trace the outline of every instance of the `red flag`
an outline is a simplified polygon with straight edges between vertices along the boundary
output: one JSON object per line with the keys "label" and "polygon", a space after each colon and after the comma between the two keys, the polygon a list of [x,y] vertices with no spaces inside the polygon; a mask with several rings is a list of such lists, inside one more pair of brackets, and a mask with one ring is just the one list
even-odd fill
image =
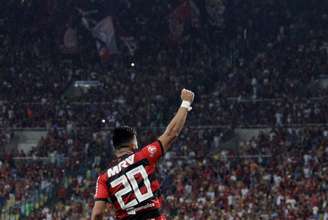
{"label": "red flag", "polygon": [[170,35],[170,39],[177,42],[182,35],[184,30],[185,22],[190,18],[191,14],[191,10],[190,6],[189,1],[185,0],[169,15],[169,23]]}
{"label": "red flag", "polygon": [[33,113],[31,109],[28,107],[27,110],[27,116],[30,120],[33,116]]}

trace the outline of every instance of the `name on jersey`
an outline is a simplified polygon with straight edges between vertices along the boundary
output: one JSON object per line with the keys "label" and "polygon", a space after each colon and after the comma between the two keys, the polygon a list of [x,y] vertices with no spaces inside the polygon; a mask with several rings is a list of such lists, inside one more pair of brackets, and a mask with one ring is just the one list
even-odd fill
{"label": "name on jersey", "polygon": [[118,165],[112,167],[107,170],[108,179],[109,178],[119,173],[120,173],[123,168],[127,168],[128,166],[133,164],[134,162],[134,157],[135,155],[133,154],[131,155],[119,163],[118,164]]}

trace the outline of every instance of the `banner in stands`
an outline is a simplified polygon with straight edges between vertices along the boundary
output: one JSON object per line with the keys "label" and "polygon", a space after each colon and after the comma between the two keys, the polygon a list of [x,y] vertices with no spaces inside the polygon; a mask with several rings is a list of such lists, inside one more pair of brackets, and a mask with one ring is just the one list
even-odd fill
{"label": "banner in stands", "polygon": [[170,39],[177,42],[182,35],[184,30],[185,22],[189,19],[191,14],[189,2],[187,1],[183,1],[169,16],[169,25],[170,35]]}
{"label": "banner in stands", "polygon": [[200,12],[196,4],[191,0],[186,0],[181,3],[178,7],[174,9],[169,16],[169,21],[170,39],[176,42],[182,37],[184,31],[187,24],[187,23],[193,27],[194,28],[199,28],[200,26]]}
{"label": "banner in stands", "polygon": [[118,52],[115,35],[115,31],[113,23],[112,18],[113,17],[109,16],[103,19],[94,27],[92,32],[94,37],[97,39],[96,45],[100,56],[103,62],[104,61],[105,62],[109,60],[110,56],[114,55],[112,54],[117,54]]}

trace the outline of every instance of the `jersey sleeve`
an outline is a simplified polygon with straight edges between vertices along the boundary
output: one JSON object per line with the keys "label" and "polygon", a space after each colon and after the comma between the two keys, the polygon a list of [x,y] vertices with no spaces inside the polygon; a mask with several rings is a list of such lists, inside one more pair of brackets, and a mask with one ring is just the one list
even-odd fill
{"label": "jersey sleeve", "polygon": [[162,145],[160,141],[158,140],[142,148],[141,152],[142,156],[148,159],[148,162],[149,160],[151,164],[155,164],[164,154],[164,150]]}
{"label": "jersey sleeve", "polygon": [[94,198],[97,202],[97,200],[104,201],[108,201],[109,195],[107,184],[106,185],[107,179],[105,175],[102,175],[98,177],[96,185],[96,192],[94,196]]}

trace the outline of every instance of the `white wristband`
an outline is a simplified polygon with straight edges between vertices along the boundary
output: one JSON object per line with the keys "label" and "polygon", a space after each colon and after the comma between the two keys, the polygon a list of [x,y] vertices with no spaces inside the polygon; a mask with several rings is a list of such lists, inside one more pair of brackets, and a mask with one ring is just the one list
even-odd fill
{"label": "white wristband", "polygon": [[187,108],[188,111],[191,111],[192,110],[191,103],[191,102],[183,100],[180,107],[185,108]]}

